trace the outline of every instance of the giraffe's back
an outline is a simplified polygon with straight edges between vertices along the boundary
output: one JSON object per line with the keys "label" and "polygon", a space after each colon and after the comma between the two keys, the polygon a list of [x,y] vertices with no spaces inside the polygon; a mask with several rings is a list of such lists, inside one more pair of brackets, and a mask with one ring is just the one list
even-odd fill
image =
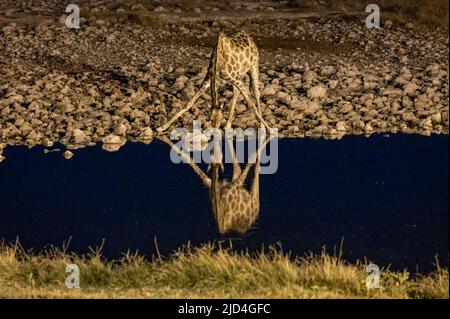
{"label": "giraffe's back", "polygon": [[240,233],[244,233],[249,229],[256,219],[259,209],[259,203],[257,204],[253,203],[250,193],[242,186],[234,184],[229,184],[222,187],[220,191],[219,202],[218,201],[219,207],[218,221],[220,233],[224,233],[230,231],[235,231]]}
{"label": "giraffe's back", "polygon": [[227,81],[240,80],[247,74],[254,63],[258,63],[258,51],[254,42],[248,34],[242,31],[231,35],[220,34],[217,49],[217,66],[220,78],[221,78]]}

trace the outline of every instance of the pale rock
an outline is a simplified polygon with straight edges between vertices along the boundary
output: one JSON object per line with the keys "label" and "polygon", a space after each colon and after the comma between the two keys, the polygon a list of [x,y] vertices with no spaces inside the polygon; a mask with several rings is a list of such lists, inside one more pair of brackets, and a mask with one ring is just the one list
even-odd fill
{"label": "pale rock", "polygon": [[336,123],[336,130],[342,132],[342,131],[346,131],[348,130],[348,126],[346,122],[342,121],[340,121]]}
{"label": "pale rock", "polygon": [[415,122],[417,119],[415,115],[413,114],[415,113],[410,112],[406,112],[402,114],[402,120],[408,122]]}
{"label": "pale rock", "polygon": [[417,84],[410,82],[409,82],[403,86],[403,93],[406,95],[414,95],[418,88],[419,88]]}
{"label": "pale rock", "polygon": [[75,144],[85,144],[89,142],[90,140],[88,136],[80,129],[77,128],[72,131],[72,133],[73,139]]}
{"label": "pale rock", "polygon": [[270,84],[265,87],[262,93],[262,95],[275,95],[278,91],[279,90],[278,86],[274,84]]}
{"label": "pale rock", "polygon": [[119,136],[125,136],[127,132],[127,126],[125,124],[121,123],[122,124],[117,125],[114,131],[114,135],[115,134]]}
{"label": "pale rock", "polygon": [[438,123],[438,124],[442,122],[442,114],[439,112],[435,113],[431,116],[431,118],[434,123]]}
{"label": "pale rock", "polygon": [[115,152],[119,150],[126,142],[126,140],[122,140],[119,136],[111,134],[102,139],[102,149],[109,152]]}
{"label": "pale rock", "polygon": [[316,101],[308,101],[307,107],[304,112],[306,114],[312,114],[319,110],[321,108],[320,104]]}
{"label": "pale rock", "polygon": [[140,137],[140,138],[145,140],[149,140],[153,138],[153,132],[151,128],[149,127],[145,127],[145,128],[141,130]]}
{"label": "pale rock", "polygon": [[122,142],[121,138],[120,137],[116,135],[110,134],[102,139],[102,142],[105,144],[121,144]]}
{"label": "pale rock", "polygon": [[330,80],[328,83],[328,87],[331,89],[335,89],[337,87],[338,83],[338,81],[336,80]]}
{"label": "pale rock", "polygon": [[74,155],[71,151],[67,150],[63,153],[63,156],[67,159],[71,159]]}
{"label": "pale rock", "polygon": [[307,96],[310,98],[322,98],[326,96],[327,90],[324,86],[319,85],[317,86],[311,87],[307,92]]}

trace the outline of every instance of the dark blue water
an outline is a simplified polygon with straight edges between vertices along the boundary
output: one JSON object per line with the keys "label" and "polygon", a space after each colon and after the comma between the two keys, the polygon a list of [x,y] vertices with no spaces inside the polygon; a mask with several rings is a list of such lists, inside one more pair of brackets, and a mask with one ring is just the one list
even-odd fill
{"label": "dark blue water", "polygon": [[[448,266],[449,204],[448,136],[425,137],[412,135],[395,135],[388,138],[381,136],[351,136],[338,141],[303,139],[283,139],[279,141],[279,169],[275,175],[260,175],[261,212],[256,227],[232,243],[238,248],[260,249],[263,244],[281,243],[284,249],[300,256],[309,251],[319,252],[324,244],[331,252],[344,237],[344,258],[350,261],[366,257],[381,267],[391,265],[391,269],[407,268],[411,271],[425,272],[434,269],[433,263],[437,254],[442,265]],[[104,241],[103,252],[110,259],[129,249],[151,256],[156,253],[154,242],[156,236],[160,251],[166,255],[189,240],[193,245],[228,237],[219,235],[211,209],[208,193],[190,167],[185,164],[173,164],[169,157],[169,146],[159,141],[149,144],[129,143],[116,153],[103,152],[99,146],[77,150],[71,160],[64,159],[61,153],[43,154],[43,147],[13,147],[5,149],[6,160],[0,164],[0,239],[13,242],[17,236],[24,247],[39,250],[50,244],[60,246],[71,237],[70,250],[82,253]]]}

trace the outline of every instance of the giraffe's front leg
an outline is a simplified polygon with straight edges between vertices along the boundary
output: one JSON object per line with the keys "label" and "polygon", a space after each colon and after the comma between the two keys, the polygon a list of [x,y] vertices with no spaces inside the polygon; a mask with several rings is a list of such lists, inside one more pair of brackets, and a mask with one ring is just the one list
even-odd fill
{"label": "giraffe's front leg", "polygon": [[210,87],[210,83],[209,81],[205,81],[202,85],[202,86],[199,90],[188,103],[186,107],[182,110],[180,111],[170,120],[163,126],[157,128],[157,132],[160,133],[164,132],[168,128],[181,116],[190,109],[191,109],[196,101],[201,95],[203,93]]}
{"label": "giraffe's front leg", "polygon": [[229,117],[225,126],[225,128],[231,128],[232,123],[234,118],[235,107],[238,100],[240,94],[239,89],[235,86],[233,86],[233,99],[232,99],[230,108]]}

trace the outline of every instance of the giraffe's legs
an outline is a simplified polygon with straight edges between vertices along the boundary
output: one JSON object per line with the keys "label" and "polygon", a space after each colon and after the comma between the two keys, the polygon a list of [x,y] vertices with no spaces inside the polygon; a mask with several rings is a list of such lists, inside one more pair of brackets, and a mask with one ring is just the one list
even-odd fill
{"label": "giraffe's legs", "polygon": [[254,175],[250,192],[251,198],[253,204],[254,210],[255,208],[258,212],[259,210],[260,199],[259,192],[259,182],[260,168],[260,164],[259,151],[258,153],[254,170]]}
{"label": "giraffe's legs", "polygon": [[171,117],[173,118],[167,122],[164,126],[157,128],[157,132],[161,133],[171,126],[173,122],[174,122],[181,116],[186,112],[191,109],[196,101],[200,96],[202,94],[210,87],[210,81],[204,81],[200,89],[199,90],[188,103],[186,107],[182,110],[178,112],[175,116]]}
{"label": "giraffe's legs", "polygon": [[259,58],[257,58],[254,62],[250,70],[250,81],[255,98],[257,107],[258,110],[262,117],[262,113],[260,105],[260,100],[259,81]]}
{"label": "giraffe's legs", "polygon": [[238,162],[237,163],[237,159],[233,143],[233,139],[229,138],[226,139],[228,147],[231,153],[231,155],[233,162],[233,172],[232,181],[236,180],[238,178],[242,171],[240,166]]}
{"label": "giraffe's legs", "polygon": [[251,165],[255,164],[255,161],[259,161],[256,163],[258,164],[260,159],[260,155],[262,151],[267,144],[272,138],[273,137],[267,137],[269,138],[265,138],[264,142],[260,143],[258,148],[256,152],[250,157],[247,164],[242,172],[238,178],[239,179],[239,183],[243,183],[245,180],[250,170],[251,166]]}
{"label": "giraffe's legs", "polygon": [[157,138],[170,146],[173,148],[178,155],[184,158],[194,171],[199,176],[202,181],[202,183],[208,188],[212,187],[211,186],[211,180],[195,163],[192,159],[190,155],[178,148],[171,140],[164,136],[161,136]]}
{"label": "giraffe's legs", "polygon": [[270,136],[265,139],[263,143],[261,143],[257,151],[256,156],[256,161],[253,180],[250,193],[254,209],[258,211],[259,211],[260,201],[259,186],[260,164],[260,157],[262,152],[265,147],[270,141],[273,138]]}
{"label": "giraffe's legs", "polygon": [[254,110],[256,115],[259,120],[270,133],[271,129],[268,125],[263,119],[261,114],[249,97],[248,91],[242,82],[235,81],[234,80],[233,85],[237,87],[240,92],[244,97],[249,108],[252,107]]}
{"label": "giraffe's legs", "polygon": [[227,122],[225,128],[230,128],[234,118],[234,115],[236,103],[238,100],[240,93],[239,89],[235,86],[233,84],[233,97],[230,108],[229,117]]}

